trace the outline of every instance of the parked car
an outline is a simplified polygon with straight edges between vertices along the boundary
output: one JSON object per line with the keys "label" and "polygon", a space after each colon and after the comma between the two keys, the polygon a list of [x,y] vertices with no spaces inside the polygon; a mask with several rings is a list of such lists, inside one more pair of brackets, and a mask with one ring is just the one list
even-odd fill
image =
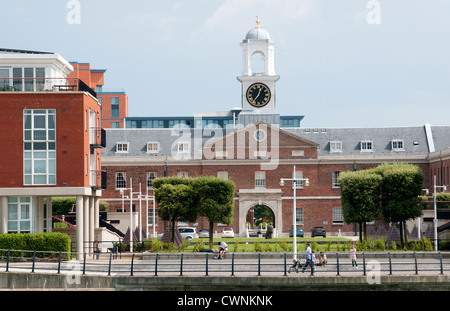
{"label": "parked car", "polygon": [[209,230],[207,229],[201,229],[199,232],[199,237],[202,238],[208,238],[209,236]]}
{"label": "parked car", "polygon": [[199,238],[199,235],[196,228],[192,227],[178,227],[178,229],[183,239],[188,240],[196,238]]}
{"label": "parked car", "polygon": [[222,232],[222,238],[226,238],[226,237],[230,238],[234,238],[234,233],[233,228],[229,227],[225,227]]}
{"label": "parked car", "polygon": [[[304,232],[302,228],[301,227],[297,227],[296,232],[297,230],[297,235],[295,236],[300,237],[304,237]],[[288,236],[293,237],[293,229],[291,229],[290,234],[290,235]]]}
{"label": "parked car", "polygon": [[317,236],[321,236],[326,237],[326,231],[323,227],[319,226],[316,226],[312,231],[311,236],[313,237]]}

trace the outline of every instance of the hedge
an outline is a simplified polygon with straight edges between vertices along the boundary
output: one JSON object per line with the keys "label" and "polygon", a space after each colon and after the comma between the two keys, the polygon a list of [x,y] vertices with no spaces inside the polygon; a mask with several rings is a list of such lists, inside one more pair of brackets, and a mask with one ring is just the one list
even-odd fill
{"label": "hedge", "polygon": [[[55,233],[28,233],[6,234],[0,234],[0,253],[3,257],[8,252],[4,250],[14,250],[17,252],[12,252],[10,256],[20,256],[29,257],[33,256],[33,251],[37,251],[36,255],[40,257],[50,256],[55,255],[60,252],[65,252],[70,253],[71,249],[71,242],[70,238],[67,234],[54,232]],[[51,253],[45,253],[47,252],[53,252]]]}

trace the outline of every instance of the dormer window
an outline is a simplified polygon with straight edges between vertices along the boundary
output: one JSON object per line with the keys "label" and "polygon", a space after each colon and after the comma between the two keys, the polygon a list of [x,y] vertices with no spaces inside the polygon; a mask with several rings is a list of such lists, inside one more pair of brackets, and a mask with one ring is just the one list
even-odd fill
{"label": "dormer window", "polygon": [[373,150],[373,141],[369,140],[364,140],[360,142],[361,148],[361,152],[372,152]]}
{"label": "dormer window", "polygon": [[342,151],[342,141],[330,141],[330,152],[335,153],[343,152]]}
{"label": "dormer window", "polygon": [[147,143],[147,153],[157,153],[159,152],[160,144],[159,142],[155,141],[151,141]]}
{"label": "dormer window", "polygon": [[129,147],[129,143],[127,142],[117,142],[116,147],[116,153],[128,153]]}
{"label": "dormer window", "polygon": [[404,140],[402,139],[393,139],[391,142],[391,147],[393,151],[404,151]]}
{"label": "dormer window", "polygon": [[178,152],[181,153],[189,153],[190,151],[190,142],[178,142]]}

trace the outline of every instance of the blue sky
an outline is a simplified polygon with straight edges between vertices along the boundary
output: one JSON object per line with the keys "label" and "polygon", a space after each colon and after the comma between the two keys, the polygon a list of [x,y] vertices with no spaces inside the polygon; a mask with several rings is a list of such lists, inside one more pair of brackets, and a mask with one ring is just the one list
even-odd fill
{"label": "blue sky", "polygon": [[277,109],[283,115],[305,115],[303,127],[347,127],[431,125],[450,125],[450,0],[371,0],[380,3],[380,24],[369,24],[366,16],[373,11],[367,7],[369,0],[132,0],[125,1],[105,0],[79,0],[81,24],[68,24],[67,17],[71,10],[66,7],[70,0],[2,0],[0,47],[57,52],[69,61],[90,62],[93,69],[107,69],[105,88],[124,88],[129,96],[129,116],[191,116],[198,111],[227,111],[240,105],[240,84],[236,78],[241,72],[241,48],[239,44],[249,30],[255,26],[256,15],[275,42],[275,71],[281,77],[276,88]]}

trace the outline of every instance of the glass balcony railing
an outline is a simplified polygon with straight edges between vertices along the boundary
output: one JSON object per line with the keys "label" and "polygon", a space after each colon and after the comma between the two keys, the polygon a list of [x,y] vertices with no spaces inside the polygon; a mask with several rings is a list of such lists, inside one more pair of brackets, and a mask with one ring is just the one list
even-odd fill
{"label": "glass balcony railing", "polygon": [[91,94],[92,96],[97,97],[97,95],[95,91],[84,83],[82,80],[75,78],[10,78],[0,77],[0,92],[53,92],[74,91],[87,92]]}

